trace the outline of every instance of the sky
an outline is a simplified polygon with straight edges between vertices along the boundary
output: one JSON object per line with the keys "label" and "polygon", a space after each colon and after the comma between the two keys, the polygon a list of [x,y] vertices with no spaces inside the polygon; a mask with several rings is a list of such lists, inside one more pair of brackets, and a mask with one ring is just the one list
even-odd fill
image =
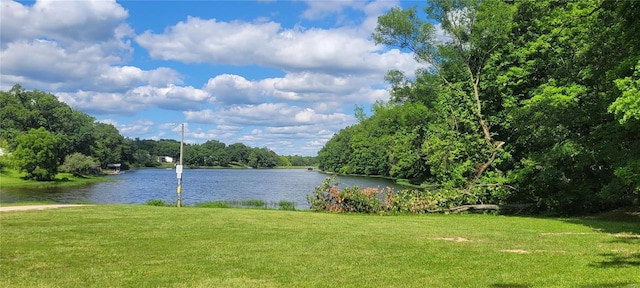
{"label": "sky", "polygon": [[7,91],[16,83],[28,90],[36,89],[51,93],[67,104],[94,117],[97,121],[114,125],[123,136],[134,139],[180,139],[180,125],[185,125],[185,142],[194,144],[214,140],[229,144],[241,142],[250,147],[266,147],[281,155],[314,156],[337,131],[357,122],[353,112],[357,104],[368,113],[373,102],[389,100],[388,84],[383,80],[388,70],[397,69],[409,76],[420,66],[410,53],[375,44],[371,38],[378,17],[393,7],[420,4],[416,2],[403,3],[392,0],[365,1],[335,0],[294,1],[62,1],[0,1],[0,90]]}

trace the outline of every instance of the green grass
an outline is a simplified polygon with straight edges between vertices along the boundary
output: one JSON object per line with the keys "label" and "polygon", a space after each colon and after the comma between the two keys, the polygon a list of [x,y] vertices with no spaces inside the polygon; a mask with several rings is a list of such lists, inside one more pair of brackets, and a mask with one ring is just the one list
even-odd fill
{"label": "green grass", "polygon": [[204,208],[246,208],[269,209],[289,210],[291,211],[295,210],[295,203],[290,201],[283,200],[276,202],[267,202],[263,200],[257,199],[247,199],[245,200],[228,200],[222,201],[204,202],[196,203],[193,207]]}
{"label": "green grass", "polygon": [[394,216],[353,215],[271,210],[156,207],[143,205],[97,205],[99,206],[16,212],[1,212],[0,287],[638,287],[640,282],[640,224],[637,217],[617,222],[586,218],[557,219],[479,215],[442,215]]}
{"label": "green grass", "polygon": [[115,181],[113,179],[102,176],[93,176],[77,177],[69,173],[58,173],[53,181],[44,181],[26,180],[22,178],[27,174],[10,169],[3,169],[0,172],[0,187],[33,187],[56,186],[62,187],[80,185],[91,183],[109,181]]}
{"label": "green grass", "polygon": [[232,208],[232,206],[226,202],[222,201],[215,201],[211,202],[205,202],[197,203],[193,206],[195,207],[200,208]]}

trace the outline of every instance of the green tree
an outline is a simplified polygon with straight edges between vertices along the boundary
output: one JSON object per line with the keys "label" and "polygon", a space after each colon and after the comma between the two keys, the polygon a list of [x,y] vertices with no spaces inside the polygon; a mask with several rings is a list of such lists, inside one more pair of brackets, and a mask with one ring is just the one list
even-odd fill
{"label": "green tree", "polygon": [[177,141],[172,139],[162,139],[157,142],[156,150],[157,156],[169,156],[174,158],[179,158],[180,150],[180,142]]}
{"label": "green tree", "polygon": [[307,156],[293,155],[288,155],[290,156],[286,156],[290,162],[292,166],[312,166],[316,165],[316,157]]}
{"label": "green tree", "polygon": [[[625,185],[618,175],[628,175],[634,169],[615,172],[629,160],[638,159],[638,129],[630,125],[619,125],[607,110],[615,99],[619,99],[620,91],[615,86],[615,78],[622,79],[619,84],[626,84],[630,73],[629,58],[637,64],[637,49],[619,49],[619,47],[638,47],[629,41],[638,42],[637,37],[627,41],[617,6],[626,6],[628,1],[551,1],[518,1],[510,38],[511,45],[500,46],[488,61],[486,74],[497,80],[485,82],[485,91],[497,95],[505,95],[500,102],[493,103],[489,109],[502,112],[507,117],[494,128],[499,135],[507,135],[510,153],[514,160],[508,168],[517,192],[511,194],[511,201],[535,202],[543,209],[560,213],[580,213],[605,209],[628,203],[632,181]],[[634,167],[633,160],[629,167]]]}
{"label": "green tree", "polygon": [[[392,92],[396,101],[422,98],[409,96],[425,94],[411,92],[412,88],[424,91],[428,95],[437,92],[438,96],[424,102],[435,104],[434,115],[430,120],[427,141],[422,147],[437,181],[447,183],[454,188],[464,189],[466,194],[477,185],[482,186],[492,182],[493,177],[482,180],[488,169],[492,169],[492,175],[499,172],[495,166],[495,161],[503,156],[504,139],[496,138],[489,121],[493,115],[487,115],[486,103],[494,101],[495,95],[484,93],[482,86],[485,65],[497,46],[506,42],[510,30],[513,6],[500,1],[466,1],[442,0],[432,2],[424,9],[427,19],[420,19],[415,8],[404,10],[396,8],[379,18],[373,37],[376,43],[411,50],[418,61],[428,65],[427,73],[417,73],[424,78],[418,87],[405,79],[397,72],[391,72],[387,77],[394,85]],[[439,41],[434,23],[439,23],[449,37],[447,41]],[[439,78],[437,82],[433,81],[434,76]]]}
{"label": "green tree", "polygon": [[273,168],[278,164],[279,158],[277,154],[269,149],[265,147],[266,148],[252,148],[247,158],[247,163],[250,167],[261,168]]}
{"label": "green tree", "polygon": [[278,161],[278,166],[286,167],[293,166],[288,158],[289,157],[283,156],[279,156]]}
{"label": "green tree", "polygon": [[65,172],[71,173],[76,176],[90,175],[98,165],[96,161],[91,157],[77,152],[70,155],[66,156],[64,163],[60,166],[59,170]]}
{"label": "green tree", "polygon": [[123,136],[119,134],[118,130],[112,124],[98,123],[94,123],[94,138],[96,139],[91,148],[92,154],[100,163],[102,167],[106,167],[109,164],[113,164],[122,163],[123,159],[123,151],[125,140]]}
{"label": "green tree", "polygon": [[241,164],[247,164],[248,162],[248,157],[251,152],[251,148],[241,143],[235,143],[230,145],[225,148],[225,154],[227,154],[228,160],[230,162],[235,162]]}
{"label": "green tree", "polygon": [[50,181],[54,179],[58,171],[58,167],[59,163],[57,155],[58,139],[55,135],[49,132],[43,127],[36,129],[31,129],[27,133],[17,136],[15,140],[18,145],[13,153],[13,158],[19,170],[27,173],[27,178],[42,181]]}
{"label": "green tree", "polygon": [[0,139],[8,139],[11,149],[15,148],[14,138],[21,133],[42,127],[48,131],[57,135],[59,142],[58,157],[60,162],[64,161],[65,156],[75,152],[90,154],[90,148],[94,141],[93,134],[93,126],[94,118],[84,113],[75,110],[57,99],[54,95],[37,90],[31,91],[26,91],[19,85],[15,85],[9,92],[0,92]]}
{"label": "green tree", "polygon": [[204,158],[204,166],[228,166],[228,160],[225,160],[224,150],[227,145],[216,140],[209,140],[202,144],[201,145],[203,150]]}
{"label": "green tree", "polygon": [[349,166],[350,157],[353,152],[351,145],[351,138],[354,131],[354,126],[350,126],[341,130],[336,134],[319,150],[318,155],[319,168],[325,171],[344,173],[350,173],[351,169]]}
{"label": "green tree", "polygon": [[631,76],[615,80],[616,87],[621,91],[622,95],[615,100],[609,107],[609,112],[615,113],[620,119],[620,123],[624,124],[631,119],[640,120],[640,59],[636,65],[633,76]]}

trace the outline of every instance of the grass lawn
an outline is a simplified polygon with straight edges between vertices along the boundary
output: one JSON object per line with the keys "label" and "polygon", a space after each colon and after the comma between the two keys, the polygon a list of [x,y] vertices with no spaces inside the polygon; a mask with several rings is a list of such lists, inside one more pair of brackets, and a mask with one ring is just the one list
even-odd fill
{"label": "grass lawn", "polygon": [[46,181],[24,180],[23,177],[27,174],[10,169],[2,169],[0,172],[0,187],[35,187],[50,186],[70,186],[79,185],[96,182],[111,181],[111,179],[101,176],[94,176],[78,177],[74,176],[70,173],[58,173],[56,176],[54,181]]}
{"label": "grass lawn", "polygon": [[279,211],[273,210],[159,207],[140,205],[98,205],[98,206],[0,213],[0,287],[640,287],[640,220],[610,221],[586,218],[548,218],[465,215],[376,216],[315,213],[307,211]]}

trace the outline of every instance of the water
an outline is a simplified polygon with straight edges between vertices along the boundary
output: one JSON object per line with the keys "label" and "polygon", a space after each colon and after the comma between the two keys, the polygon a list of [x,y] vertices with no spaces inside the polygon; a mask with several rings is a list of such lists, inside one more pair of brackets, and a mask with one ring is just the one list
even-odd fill
{"label": "water", "polygon": [[[204,202],[213,201],[247,200],[252,199],[262,200],[268,203],[275,203],[282,200],[294,202],[296,209],[308,209],[306,198],[328,175],[316,172],[311,172],[301,169],[196,169],[183,171],[182,203],[188,205]],[[0,188],[0,202],[7,203],[26,201],[50,201],[58,203],[68,203],[87,202],[105,204],[141,204],[151,199],[160,199],[168,203],[175,203],[177,198],[177,179],[175,170],[165,169],[143,169],[127,171],[121,175],[108,176],[118,181],[94,183],[77,187],[19,188]],[[337,179],[341,186],[378,187],[383,188],[389,186],[397,190],[401,187],[386,179],[362,177],[347,177],[339,176]]]}

